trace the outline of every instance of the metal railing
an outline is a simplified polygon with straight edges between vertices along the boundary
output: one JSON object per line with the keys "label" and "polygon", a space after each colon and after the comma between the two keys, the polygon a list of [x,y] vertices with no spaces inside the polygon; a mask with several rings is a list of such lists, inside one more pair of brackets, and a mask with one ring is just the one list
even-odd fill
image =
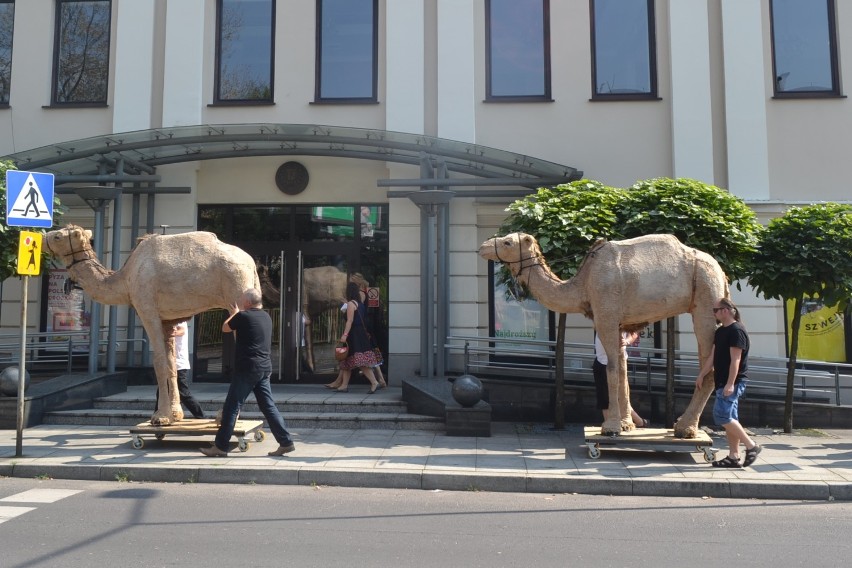
{"label": "metal railing", "polygon": [[[28,333],[26,337],[26,368],[31,372],[42,367],[50,367],[63,366],[67,374],[75,370],[75,356],[77,370],[88,370],[89,335],[87,331],[71,331],[69,332],[48,332]],[[20,334],[0,334],[0,366],[19,363],[21,345]],[[143,347],[148,344],[145,338],[127,339],[126,328],[117,328],[126,333],[124,338],[115,340],[117,349],[121,344],[141,343]],[[107,339],[101,338],[99,342],[99,357],[106,357]],[[103,337],[109,331],[105,328],[100,331]]]}
{"label": "metal railing", "polygon": [[[556,372],[555,342],[523,339],[463,336],[449,336],[445,346],[450,353],[449,364],[461,360],[462,368],[460,372],[520,381],[540,380],[553,382]],[[841,405],[852,404],[852,365],[808,360],[797,360],[793,389],[795,401]],[[749,386],[746,396],[751,399],[783,400],[786,393],[788,359],[749,355]],[[628,348],[628,379],[632,389],[640,389],[649,393],[664,394],[666,382],[666,349]],[[594,344],[565,342],[565,379],[568,384],[593,385],[591,368],[594,357]],[[691,393],[700,366],[697,353],[675,350],[675,392]]]}

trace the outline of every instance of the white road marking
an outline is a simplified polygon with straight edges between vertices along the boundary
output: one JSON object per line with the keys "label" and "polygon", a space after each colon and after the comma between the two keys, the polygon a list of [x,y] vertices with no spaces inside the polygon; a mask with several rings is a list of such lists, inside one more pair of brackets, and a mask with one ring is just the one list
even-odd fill
{"label": "white road marking", "polygon": [[33,503],[52,503],[64,498],[68,497],[81,492],[80,490],[48,489],[33,489],[21,493],[0,499],[0,502]]}
{"label": "white road marking", "polygon": [[0,506],[0,523],[1,523],[35,509],[34,507],[18,507]]}

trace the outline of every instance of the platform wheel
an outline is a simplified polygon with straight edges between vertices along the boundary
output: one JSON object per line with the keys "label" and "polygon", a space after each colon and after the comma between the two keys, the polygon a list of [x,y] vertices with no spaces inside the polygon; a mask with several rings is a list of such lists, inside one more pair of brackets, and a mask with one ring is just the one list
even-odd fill
{"label": "platform wheel", "polygon": [[259,429],[254,432],[254,439],[256,442],[260,442],[264,441],[266,436],[264,431],[263,431]]}
{"label": "platform wheel", "polygon": [[250,443],[244,438],[240,438],[238,442],[238,446],[241,451],[246,452],[250,447]]}
{"label": "platform wheel", "polygon": [[165,438],[165,434],[161,433],[159,433],[154,435],[157,440],[162,440]]}
{"label": "platform wheel", "polygon": [[591,459],[599,459],[601,455],[601,452],[598,445],[597,444],[593,445],[590,444],[588,447],[588,454]]}
{"label": "platform wheel", "polygon": [[132,447],[135,449],[139,450],[143,448],[144,446],[144,441],[141,437],[137,436],[134,436],[132,442]]}
{"label": "platform wheel", "polygon": [[699,448],[703,451],[705,462],[710,463],[715,460],[716,455],[717,451],[713,448],[708,447]]}

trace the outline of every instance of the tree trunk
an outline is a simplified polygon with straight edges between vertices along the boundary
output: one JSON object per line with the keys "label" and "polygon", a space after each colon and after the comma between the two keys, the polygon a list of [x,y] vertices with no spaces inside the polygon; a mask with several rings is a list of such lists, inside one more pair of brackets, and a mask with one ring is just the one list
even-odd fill
{"label": "tree trunk", "polygon": [[794,300],[793,317],[791,324],[791,339],[787,373],[787,385],[785,398],[784,421],[784,432],[789,434],[793,432],[793,403],[795,372],[799,339],[799,332],[801,320],[801,310],[803,302],[803,297],[801,295]]}
{"label": "tree trunk", "polygon": [[675,422],[674,387],[674,371],[675,367],[674,363],[675,357],[675,317],[669,317],[666,323],[666,385],[665,408],[665,423],[667,428],[672,428]]}
{"label": "tree trunk", "polygon": [[555,356],[556,360],[554,424],[554,429],[562,431],[565,427],[565,387],[564,380],[565,376],[564,367],[564,342],[567,317],[565,313],[558,313],[558,320]]}

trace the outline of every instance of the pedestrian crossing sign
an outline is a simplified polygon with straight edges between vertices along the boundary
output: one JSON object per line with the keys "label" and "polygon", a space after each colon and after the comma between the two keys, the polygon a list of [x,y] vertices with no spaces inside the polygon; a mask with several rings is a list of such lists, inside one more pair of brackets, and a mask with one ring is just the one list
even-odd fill
{"label": "pedestrian crossing sign", "polygon": [[22,275],[37,276],[40,272],[40,266],[42,246],[42,234],[28,231],[20,231],[17,272]]}
{"label": "pedestrian crossing sign", "polygon": [[48,173],[7,170],[6,175],[7,198],[6,219],[6,226],[50,228],[53,224],[54,176]]}

